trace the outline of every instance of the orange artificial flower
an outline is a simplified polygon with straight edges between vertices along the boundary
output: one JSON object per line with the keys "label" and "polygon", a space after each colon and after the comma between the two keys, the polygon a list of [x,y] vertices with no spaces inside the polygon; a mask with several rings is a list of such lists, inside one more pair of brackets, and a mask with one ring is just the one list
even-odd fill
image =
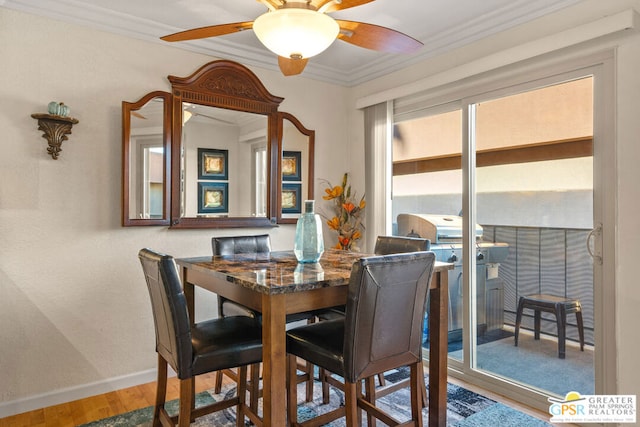
{"label": "orange artificial flower", "polygon": [[349,214],[355,209],[355,205],[353,203],[349,202],[345,203],[343,203],[342,206]]}
{"label": "orange artificial flower", "polygon": [[338,236],[338,238],[340,245],[344,248],[348,248],[349,246],[350,239],[348,237]]}
{"label": "orange artificial flower", "polygon": [[331,200],[336,198],[342,195],[343,191],[343,190],[341,186],[336,186],[332,188],[333,189],[329,188],[325,189],[325,193],[326,191],[327,195],[323,196],[324,201],[325,200]]}
{"label": "orange artificial flower", "polygon": [[353,232],[352,236],[352,240],[355,240],[353,241],[360,239],[362,236],[359,230],[357,230]]}
{"label": "orange artificial flower", "polygon": [[359,204],[359,209],[362,210],[366,207],[366,203],[364,199],[362,199]]}
{"label": "orange artificial flower", "polygon": [[327,221],[327,225],[332,229],[335,230],[339,230],[340,226],[340,222],[339,218],[335,217],[334,216],[331,220]]}

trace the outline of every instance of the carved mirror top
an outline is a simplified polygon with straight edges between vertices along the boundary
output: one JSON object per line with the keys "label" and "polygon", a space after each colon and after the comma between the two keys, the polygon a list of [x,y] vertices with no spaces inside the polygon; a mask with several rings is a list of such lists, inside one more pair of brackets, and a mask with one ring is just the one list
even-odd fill
{"label": "carved mirror top", "polygon": [[224,60],[210,62],[203,66],[190,76],[186,77],[169,76],[174,96],[180,97],[182,101],[265,114],[276,113],[279,104],[285,99],[269,93],[257,76],[247,68],[237,63]]}

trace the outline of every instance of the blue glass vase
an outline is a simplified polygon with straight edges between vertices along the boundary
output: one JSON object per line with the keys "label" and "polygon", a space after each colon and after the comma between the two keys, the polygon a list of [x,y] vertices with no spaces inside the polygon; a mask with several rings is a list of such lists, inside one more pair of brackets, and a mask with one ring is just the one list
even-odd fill
{"label": "blue glass vase", "polygon": [[294,249],[295,255],[299,263],[317,263],[324,251],[324,246],[321,219],[319,215],[314,213],[314,200],[308,200],[304,202],[305,206],[304,211],[297,222]]}

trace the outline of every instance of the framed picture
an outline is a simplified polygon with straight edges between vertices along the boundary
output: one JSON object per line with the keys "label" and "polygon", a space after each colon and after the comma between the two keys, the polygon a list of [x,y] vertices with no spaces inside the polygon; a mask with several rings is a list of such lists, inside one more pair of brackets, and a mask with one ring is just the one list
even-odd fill
{"label": "framed picture", "polygon": [[283,151],[282,160],[282,179],[285,181],[301,181],[301,151]]}
{"label": "framed picture", "polygon": [[213,214],[228,213],[228,183],[218,183],[198,182],[198,214]]}
{"label": "framed picture", "polygon": [[228,150],[202,148],[198,148],[198,179],[211,180],[228,180]]}
{"label": "framed picture", "polygon": [[282,213],[301,213],[301,184],[283,184],[282,189]]}

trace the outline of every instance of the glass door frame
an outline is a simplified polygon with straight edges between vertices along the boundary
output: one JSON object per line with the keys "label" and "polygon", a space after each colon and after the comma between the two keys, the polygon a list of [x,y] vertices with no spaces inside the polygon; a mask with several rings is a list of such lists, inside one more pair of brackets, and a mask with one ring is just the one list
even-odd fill
{"label": "glass door frame", "polygon": [[[431,99],[424,95],[424,110],[458,102],[463,111],[463,127],[468,130],[473,111],[472,105],[481,101],[588,76],[594,76],[594,121],[593,125],[594,157],[594,225],[602,224],[602,232],[595,234],[594,246],[596,255],[601,257],[602,263],[594,261],[595,341],[595,394],[616,394],[615,287],[608,284],[615,283],[615,189],[616,181],[615,144],[615,91],[614,54],[611,50],[565,61],[541,60],[535,65],[519,65],[508,69],[497,71],[492,76],[479,78],[475,85],[467,82],[448,91],[442,89]],[[464,333],[464,355],[462,363],[449,359],[449,374],[504,395],[512,396],[521,402],[545,411],[549,408],[546,395],[473,369],[474,356],[471,344],[475,341],[473,313],[469,282],[475,273],[475,246],[470,243],[474,241],[476,204],[475,199],[475,156],[474,141],[470,139],[468,132],[463,131],[462,159],[463,171],[463,211],[464,235],[463,270],[465,294],[464,299],[464,322],[467,327]],[[389,159],[369,159],[369,168]]]}

